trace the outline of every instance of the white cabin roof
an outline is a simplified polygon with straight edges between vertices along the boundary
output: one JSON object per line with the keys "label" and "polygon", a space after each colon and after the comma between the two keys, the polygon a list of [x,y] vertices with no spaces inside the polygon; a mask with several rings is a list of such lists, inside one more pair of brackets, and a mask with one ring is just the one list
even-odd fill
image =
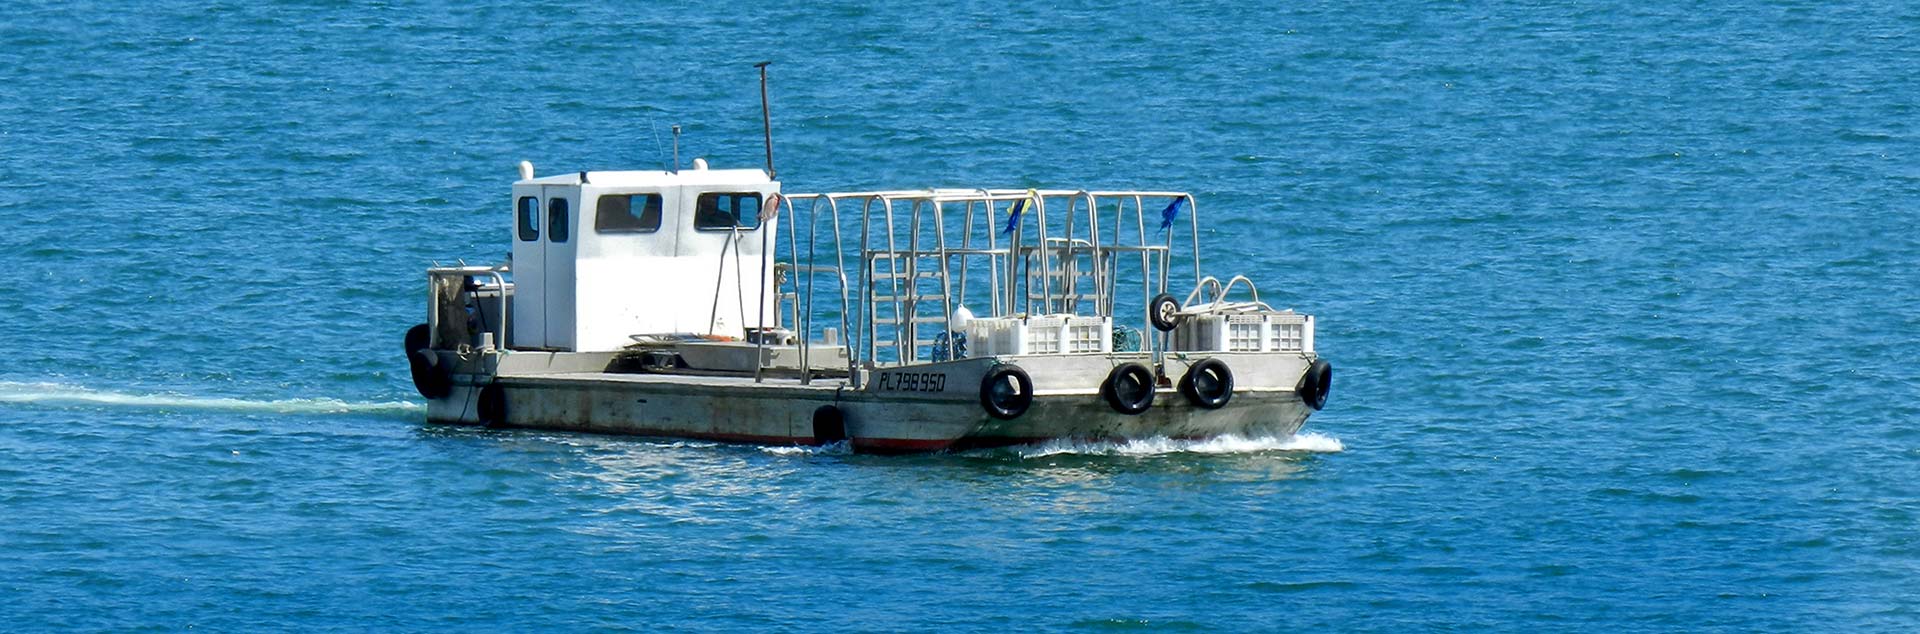
{"label": "white cabin roof", "polygon": [[[772,182],[764,170],[757,169],[689,169],[676,172],[660,171],[586,171],[588,185],[602,187],[654,187],[762,184]],[[581,172],[568,172],[526,180],[517,181],[515,185],[580,185]]]}

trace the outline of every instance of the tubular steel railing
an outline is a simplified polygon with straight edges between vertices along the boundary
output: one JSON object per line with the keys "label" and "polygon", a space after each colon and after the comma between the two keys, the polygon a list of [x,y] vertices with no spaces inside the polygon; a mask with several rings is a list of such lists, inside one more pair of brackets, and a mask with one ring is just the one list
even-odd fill
{"label": "tubular steel railing", "polygon": [[506,270],[504,266],[487,267],[463,265],[451,267],[434,266],[428,269],[428,317],[429,347],[439,349],[442,343],[439,339],[440,325],[442,318],[440,314],[441,302],[439,296],[445,284],[456,281],[464,288],[467,278],[482,276],[490,277],[498,291],[497,295],[499,323],[495,325],[495,346],[505,348],[508,344],[509,286],[503,274]]}
{"label": "tubular steel railing", "polygon": [[[988,189],[848,192],[782,195],[778,212],[786,217],[788,269],[796,273],[792,323],[798,331],[801,368],[809,368],[807,356],[815,335],[816,277],[824,274],[838,283],[841,341],[854,387],[859,387],[861,367],[918,362],[922,346],[935,346],[953,332],[956,307],[965,305],[980,275],[987,290],[987,318],[1092,310],[1093,316],[1113,317],[1119,276],[1114,257],[1131,253],[1140,256],[1141,325],[1149,325],[1147,299],[1167,288],[1175,234],[1163,223],[1164,241],[1148,233],[1148,200],[1179,201],[1185,207],[1196,286],[1201,282],[1197,206],[1186,192]],[[860,275],[849,280],[847,236],[857,228]],[[1050,236],[1049,201],[1064,205],[1060,236]],[[841,202],[858,204],[857,227],[847,227]],[[1013,207],[1025,200],[1033,201],[1019,219],[1004,221]],[[821,264],[818,249],[829,246],[834,253],[832,266]],[[940,326],[942,337],[921,338],[922,326]],[[822,245],[819,224],[829,224],[831,245]],[[1142,338],[1145,350],[1154,353],[1153,338]],[[957,352],[949,345],[945,357],[929,361],[950,360]],[[1084,276],[1093,287],[1090,291],[1078,286]],[[1123,230],[1130,223],[1134,231],[1130,241]],[[937,303],[941,315],[925,315]],[[1083,274],[1078,267],[1082,260],[1091,263]],[[1104,240],[1100,230],[1108,225],[1112,231]],[[808,203],[802,220],[798,204]],[[1101,221],[1109,210],[1110,225]]]}

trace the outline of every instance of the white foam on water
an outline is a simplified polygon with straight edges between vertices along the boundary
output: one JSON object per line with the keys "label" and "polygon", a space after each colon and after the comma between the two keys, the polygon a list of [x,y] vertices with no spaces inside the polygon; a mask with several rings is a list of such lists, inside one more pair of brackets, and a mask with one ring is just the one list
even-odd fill
{"label": "white foam on water", "polygon": [[1091,441],[1059,440],[1011,449],[1023,458],[1033,458],[1065,454],[1094,455],[1147,456],[1188,453],[1193,454],[1238,454],[1268,452],[1335,453],[1344,451],[1344,445],[1339,439],[1314,432],[1309,432],[1282,437],[1244,437],[1233,435],[1224,435],[1207,439],[1185,440],[1162,437],[1116,441]]}
{"label": "white foam on water", "polygon": [[[1089,455],[1146,456],[1187,453],[1194,454],[1238,454],[1268,452],[1333,453],[1344,451],[1344,445],[1339,439],[1313,432],[1284,437],[1244,437],[1229,435],[1200,440],[1184,440],[1161,437],[1120,441],[1094,441],[1054,440],[1034,445],[984,451],[1009,451],[1024,459],[1066,454]],[[765,453],[784,456],[839,455],[852,454],[849,442],[842,441],[820,446],[758,446],[758,450]]]}
{"label": "white foam on water", "polygon": [[774,455],[791,456],[816,455],[843,455],[852,453],[850,443],[845,440],[818,446],[765,446],[757,447],[760,451]]}
{"label": "white foam on water", "polygon": [[166,394],[141,394],[101,390],[67,384],[46,382],[16,382],[0,381],[0,403],[13,403],[58,406],[103,407],[146,409],[300,414],[372,413],[377,414],[413,414],[425,411],[424,404],[402,401],[374,402],[350,402],[329,398],[258,400]]}

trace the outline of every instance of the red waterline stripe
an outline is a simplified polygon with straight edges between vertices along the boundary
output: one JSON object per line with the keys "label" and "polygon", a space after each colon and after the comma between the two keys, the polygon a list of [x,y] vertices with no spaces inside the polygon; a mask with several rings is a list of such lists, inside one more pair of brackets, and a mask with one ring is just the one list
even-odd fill
{"label": "red waterline stripe", "polygon": [[[509,428],[536,430],[553,430],[585,433],[670,439],[681,439],[743,444],[786,446],[816,446],[824,444],[812,436],[800,437],[710,432],[674,431],[655,429],[626,429],[614,430],[542,425],[521,425],[507,424]],[[470,425],[469,423],[452,423]]]}
{"label": "red waterline stripe", "polygon": [[951,439],[906,439],[857,437],[850,440],[857,451],[879,453],[913,453],[936,452],[947,449],[956,442]]}
{"label": "red waterline stripe", "polygon": [[[852,441],[856,450],[878,453],[917,453],[947,451],[962,451],[1036,445],[1052,441],[1125,443],[1132,439],[1121,437],[1024,437],[1002,436],[977,436],[948,440],[900,439],[884,438],[854,438]],[[1169,436],[1171,440],[1189,441],[1204,440],[1212,436],[1196,434]]]}

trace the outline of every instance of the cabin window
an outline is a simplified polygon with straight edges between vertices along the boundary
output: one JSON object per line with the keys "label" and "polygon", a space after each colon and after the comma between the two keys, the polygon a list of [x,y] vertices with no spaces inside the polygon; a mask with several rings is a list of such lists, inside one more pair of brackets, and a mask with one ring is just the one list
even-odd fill
{"label": "cabin window", "polygon": [[749,229],[757,228],[758,216],[762,203],[761,194],[753,192],[747,193],[702,193],[697,200],[695,219],[696,229],[709,230],[724,230],[739,227]]}
{"label": "cabin window", "polygon": [[519,240],[524,241],[536,241],[539,237],[539,207],[537,199],[533,197],[523,197],[518,200],[517,213],[517,229]]}
{"label": "cabin window", "polygon": [[565,243],[569,238],[569,207],[567,199],[561,198],[549,199],[549,221],[548,230],[550,242]]}
{"label": "cabin window", "polygon": [[598,198],[595,227],[596,231],[603,233],[652,233],[658,231],[661,225],[662,199],[661,194],[633,194],[629,195],[603,195]]}

